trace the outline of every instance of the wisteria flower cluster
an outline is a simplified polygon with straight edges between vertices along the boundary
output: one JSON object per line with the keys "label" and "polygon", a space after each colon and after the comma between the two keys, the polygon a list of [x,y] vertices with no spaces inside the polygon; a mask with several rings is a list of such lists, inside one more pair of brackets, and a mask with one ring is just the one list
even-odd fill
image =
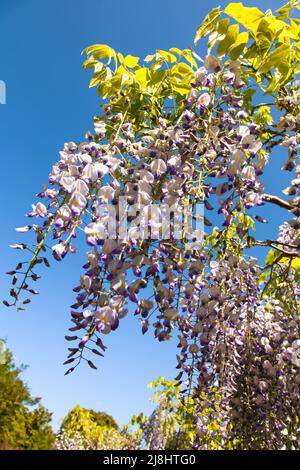
{"label": "wisteria flower cluster", "polygon": [[86,446],[84,440],[80,434],[81,433],[77,433],[73,436],[72,437],[67,433],[63,431],[61,431],[57,434],[54,446],[55,450],[86,450]]}
{"label": "wisteria flower cluster", "polygon": [[[299,386],[300,380],[299,369],[292,361],[293,352],[292,345],[299,335],[299,318],[288,315],[280,301],[261,297],[258,279],[258,270],[255,264],[256,260],[246,261],[228,253],[212,274],[208,275],[204,291],[200,296],[200,306],[197,313],[197,322],[194,326],[194,337],[200,340],[200,348],[198,341],[189,346],[197,372],[197,382],[196,389],[200,397],[199,402],[197,425],[199,432],[199,443],[201,443],[200,436],[209,432],[213,435],[220,430],[207,430],[207,423],[213,419],[220,424],[222,431],[222,439],[236,441],[236,447],[244,449],[251,448],[271,448],[277,442],[278,448],[287,436],[292,446],[297,447],[299,440]],[[181,341],[188,351],[188,339],[184,335]],[[216,395],[216,389],[220,389],[222,393]]]}

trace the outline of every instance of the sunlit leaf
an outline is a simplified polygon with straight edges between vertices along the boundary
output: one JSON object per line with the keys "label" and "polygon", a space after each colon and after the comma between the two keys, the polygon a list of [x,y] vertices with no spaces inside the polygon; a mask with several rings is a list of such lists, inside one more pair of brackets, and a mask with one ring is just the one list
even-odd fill
{"label": "sunlit leaf", "polygon": [[213,28],[216,24],[220,16],[220,7],[216,7],[218,8],[215,8],[206,16],[204,20],[198,28],[196,32],[195,38],[194,40],[195,44],[202,38],[206,36]]}
{"label": "sunlit leaf", "polygon": [[134,56],[130,55],[127,55],[124,59],[124,63],[126,66],[127,67],[132,68],[136,67],[139,61],[139,57]]}
{"label": "sunlit leaf", "polygon": [[222,56],[226,54],[230,48],[235,42],[238,36],[239,32],[239,26],[235,24],[228,27],[225,38],[221,41],[218,47],[218,55]]}
{"label": "sunlit leaf", "polygon": [[290,46],[285,44],[282,44],[269,54],[266,59],[262,61],[260,66],[259,69],[260,72],[267,72],[271,70],[272,68],[277,67],[283,62],[281,61],[288,61],[290,57]]}
{"label": "sunlit leaf", "polygon": [[249,38],[249,34],[247,32],[243,32],[238,35],[236,40],[235,42],[230,49],[230,59],[235,60],[241,55],[245,48],[248,42]]}
{"label": "sunlit leaf", "polygon": [[256,31],[260,20],[265,16],[258,8],[254,7],[246,7],[241,3],[230,3],[224,10],[226,14],[234,19],[240,23],[246,28],[252,31]]}

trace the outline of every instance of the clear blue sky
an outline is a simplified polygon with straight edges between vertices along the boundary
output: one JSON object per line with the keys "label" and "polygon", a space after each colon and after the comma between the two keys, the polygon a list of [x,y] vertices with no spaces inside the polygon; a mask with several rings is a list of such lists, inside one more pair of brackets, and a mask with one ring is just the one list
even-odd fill
{"label": "clear blue sky", "polygon": [[[50,169],[65,141],[83,141],[85,131],[92,128],[92,117],[99,111],[96,90],[88,88],[89,74],[81,68],[82,60],[81,52],[86,46],[96,43],[107,43],[119,51],[143,57],[157,48],[166,49],[176,46],[182,48],[192,45],[195,29],[210,9],[220,4],[224,7],[228,2],[201,0],[153,0],[149,3],[138,0],[0,0],[0,40],[1,56],[0,79],[5,81],[7,86],[7,104],[0,107],[0,139],[2,175],[1,181],[0,292],[1,299],[6,297],[9,283],[4,274],[17,262],[17,254],[8,248],[9,243],[24,241],[13,229],[26,224],[24,213],[29,211],[35,195],[47,181]],[[75,298],[72,289],[77,283],[83,262],[82,255],[70,257],[63,263],[53,263],[52,269],[47,271],[39,286],[41,293],[23,314],[0,306],[0,337],[6,337],[18,363],[23,362],[31,367],[23,374],[33,393],[43,397],[43,402],[54,414],[54,426],[58,425],[60,418],[77,403],[83,406],[105,411],[113,415],[120,425],[127,422],[134,413],[151,411],[147,383],[159,376],[174,377],[176,342],[158,344],[150,332],[143,338],[137,319],[130,316],[123,320],[119,329],[107,338],[108,350],[105,358],[98,361],[99,370],[95,372],[84,366],[65,378],[62,363],[65,359],[67,346],[64,337],[69,326],[69,306]],[[279,173],[285,154],[283,150],[275,153],[273,167],[268,170],[265,181],[271,185],[270,192],[280,195],[280,190],[286,185]],[[278,224],[284,220],[284,214],[276,209],[271,209],[269,227],[260,227],[260,235],[266,229],[271,236],[275,236]],[[275,9],[285,2],[270,0],[254,1],[243,4],[259,6],[263,11],[270,7]]]}

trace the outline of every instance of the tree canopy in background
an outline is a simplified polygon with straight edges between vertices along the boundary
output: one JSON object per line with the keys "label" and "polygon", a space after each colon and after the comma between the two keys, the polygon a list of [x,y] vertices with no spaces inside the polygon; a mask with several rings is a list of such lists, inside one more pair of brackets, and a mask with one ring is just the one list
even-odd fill
{"label": "tree canopy in background", "polygon": [[139,448],[139,442],[135,436],[124,431],[119,431],[118,427],[113,418],[105,413],[92,410],[88,410],[76,405],[63,420],[58,434],[56,439],[55,448],[59,450],[71,450],[75,449],[90,450],[108,450],[113,449],[124,450]]}
{"label": "tree canopy in background", "polygon": [[[37,223],[18,228],[18,232],[34,231],[37,245],[18,243],[11,247],[30,253],[30,257],[9,273],[12,277],[11,300],[3,303],[23,309],[37,292],[30,284],[38,280],[37,268],[41,264],[49,265],[49,254],[60,262],[67,254],[77,252],[76,237],[82,234],[88,250],[86,263],[75,287],[76,298],[71,308],[72,326],[66,340],[77,342],[69,351],[67,373],[71,373],[83,361],[95,370],[92,356],[104,354],[103,336],[116,329],[129,310],[140,318],[143,334],[152,326],[158,341],[168,340],[174,331],[179,335],[176,383],[181,387],[186,408],[192,403],[195,428],[194,448],[251,449],[300,448],[300,432],[299,316],[300,180],[299,147],[300,84],[296,79],[300,62],[300,38],[299,1],[293,0],[276,11],[261,12],[257,7],[246,7],[241,3],[231,3],[223,10],[214,7],[196,31],[195,42],[207,41],[207,55],[202,59],[196,50],[172,48],[168,51],[158,50],[144,59],[116,52],[109,45],[97,44],[87,48],[84,67],[94,72],[89,86],[96,86],[101,100],[101,113],[95,117],[94,132],[88,132],[83,143],[66,142],[50,175],[49,184],[39,195],[43,200],[33,205],[28,217],[37,219]],[[291,174],[289,187],[283,189],[284,198],[271,194],[263,182],[265,167],[272,164],[273,152],[277,147],[287,154],[281,170]],[[275,205],[286,214],[286,222],[278,228],[278,237],[259,239],[255,232],[257,224],[267,224],[270,205]],[[109,212],[101,209],[114,206],[115,222],[123,221],[125,211],[130,227],[125,237],[111,237]],[[186,207],[193,210],[192,223],[203,222],[206,232],[187,225],[178,233],[176,222],[185,214]],[[161,233],[168,214],[165,206],[173,208],[168,232]],[[253,258],[253,248],[268,249],[267,257]],[[143,216],[155,205],[157,217],[153,220]],[[199,204],[205,207],[204,218],[195,211]],[[125,198],[125,208],[118,203]],[[150,227],[151,237],[144,235]]]}
{"label": "tree canopy in background", "polygon": [[14,364],[11,352],[7,350],[6,355],[6,362],[0,364],[0,438],[1,448],[24,450],[42,450],[51,449],[54,442],[55,436],[50,425],[52,414],[47,411],[40,402],[40,398],[33,398],[27,386],[23,381],[21,377],[22,368],[19,368]]}

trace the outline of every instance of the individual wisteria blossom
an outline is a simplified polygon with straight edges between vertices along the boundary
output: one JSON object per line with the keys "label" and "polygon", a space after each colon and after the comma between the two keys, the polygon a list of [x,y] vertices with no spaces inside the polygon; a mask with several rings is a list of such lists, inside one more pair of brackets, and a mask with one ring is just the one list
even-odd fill
{"label": "individual wisteria blossom", "polygon": [[31,211],[28,215],[28,217],[46,217],[47,215],[47,209],[44,204],[43,204],[39,202],[35,205],[33,203],[32,208],[32,213]]}
{"label": "individual wisteria blossom", "polygon": [[203,111],[204,111],[207,106],[209,106],[210,102],[211,102],[211,98],[209,94],[208,93],[205,93],[201,94],[197,101],[197,104],[200,110]]}
{"label": "individual wisteria blossom", "polygon": [[[38,196],[44,201],[33,205],[28,217],[36,219],[36,223],[17,229],[18,233],[34,231],[36,244],[15,243],[12,248],[30,253],[30,259],[21,262],[9,273],[12,277],[11,300],[3,303],[23,309],[37,291],[28,284],[38,280],[37,268],[41,264],[49,265],[49,255],[58,261],[77,251],[76,241],[80,236],[86,243],[86,263],[74,289],[74,301],[71,307],[71,329],[65,340],[75,342],[65,363],[70,374],[84,360],[93,368],[92,355],[102,356],[105,351],[104,335],[116,331],[121,320],[130,314],[139,318],[143,335],[151,326],[158,341],[168,340],[174,333],[179,336],[176,381],[184,387],[183,395],[194,401],[197,436],[194,443],[195,448],[222,448],[299,448],[300,384],[299,368],[293,362],[293,342],[299,339],[299,281],[300,181],[299,84],[292,78],[280,88],[277,70],[269,86],[278,87],[274,102],[274,93],[264,89],[273,102],[267,105],[255,103],[255,91],[271,79],[269,70],[257,82],[251,61],[223,55],[221,41],[219,58],[210,53],[203,59],[187,50],[179,57],[190,57],[191,66],[183,62],[163,68],[164,60],[173,60],[173,55],[164,59],[161,51],[145,59],[154,63],[145,75],[143,67],[122,76],[107,72],[113,81],[110,91],[108,82],[100,83],[99,90],[107,100],[94,124],[94,132],[87,132],[85,141],[66,143],[51,171],[48,184]],[[288,156],[282,168],[291,174],[291,184],[283,191],[286,199],[267,193],[264,172],[276,145]],[[276,240],[254,238],[255,223],[268,223],[260,214],[268,204],[274,204],[288,214]],[[191,225],[202,222],[206,232],[185,227],[180,231],[177,226],[186,206],[192,208]],[[270,248],[265,264],[250,255],[254,247]],[[153,429],[153,447],[162,449],[165,444],[163,431]],[[194,211],[198,204],[205,208],[203,216]],[[277,110],[272,116],[269,105]],[[130,228],[124,232],[124,223]]]}

